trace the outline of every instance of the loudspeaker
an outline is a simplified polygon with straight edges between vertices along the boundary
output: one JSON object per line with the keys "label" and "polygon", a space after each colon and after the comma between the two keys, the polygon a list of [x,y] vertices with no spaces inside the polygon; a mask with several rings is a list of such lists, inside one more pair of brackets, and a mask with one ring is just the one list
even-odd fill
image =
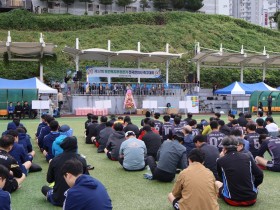
{"label": "loudspeaker", "polygon": [[214,97],[207,97],[207,100],[214,100]]}
{"label": "loudspeaker", "polygon": [[77,79],[80,80],[82,79],[82,72],[81,71],[77,71]]}

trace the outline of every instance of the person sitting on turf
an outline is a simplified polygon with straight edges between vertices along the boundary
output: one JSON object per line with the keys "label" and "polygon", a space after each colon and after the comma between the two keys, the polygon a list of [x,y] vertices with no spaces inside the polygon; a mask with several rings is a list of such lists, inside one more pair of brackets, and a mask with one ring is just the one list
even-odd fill
{"label": "person sitting on turf", "polygon": [[46,118],[47,114],[42,114],[41,117],[41,123],[38,125],[37,130],[35,134],[35,138],[38,139],[38,137],[42,128],[46,126],[47,126]]}
{"label": "person sitting on turf", "polygon": [[163,142],[168,139],[171,139],[170,135],[170,131],[172,127],[172,124],[170,122],[170,117],[169,115],[165,115],[163,116],[164,124],[163,122],[161,133],[160,131],[162,138],[162,142]]}
{"label": "person sitting on turf", "polygon": [[12,150],[8,153],[16,159],[21,169],[25,175],[30,172],[38,172],[42,170],[42,167],[37,164],[33,162],[33,158],[32,154],[28,154],[26,150],[24,148],[22,144],[18,144],[18,132],[15,130],[9,130],[7,134],[8,134],[14,137],[14,144]]}
{"label": "person sitting on turf", "polygon": [[121,123],[123,125],[124,124],[124,120],[123,116],[118,116],[116,121],[114,121],[114,125],[116,123]]}
{"label": "person sitting on turf", "polygon": [[224,124],[226,123],[222,120],[220,120],[218,121],[219,127],[219,132],[223,133],[225,135],[229,135],[231,131],[231,128]]}
{"label": "person sitting on turf", "polygon": [[156,112],[154,115],[154,118],[155,128],[159,133],[161,136],[160,130],[161,132],[162,128],[163,123],[159,120],[160,116],[160,113]]}
{"label": "person sitting on turf", "polygon": [[189,127],[190,125],[192,129],[192,134],[194,138],[195,136],[201,134],[201,130],[197,127],[197,121],[196,120],[192,120],[188,123]]}
{"label": "person sitting on turf", "polygon": [[278,126],[274,121],[272,117],[267,117],[265,121],[267,124],[265,128],[267,129],[270,134],[272,134],[276,133],[278,137],[279,132],[279,128]]}
{"label": "person sitting on turf", "polygon": [[18,132],[15,130],[11,130],[6,134],[13,136],[14,140],[14,143],[12,148],[9,152],[9,153],[18,163],[23,173],[27,176],[28,171],[32,164],[33,156],[28,154],[25,150],[22,144],[18,144]]}
{"label": "person sitting on turf", "polygon": [[229,123],[226,125],[231,128],[232,128],[232,122],[235,118],[235,115],[230,113],[229,115],[228,113],[228,119]]}
{"label": "person sitting on turf", "polygon": [[139,135],[138,139],[142,140],[143,137],[146,133],[145,129],[144,131],[143,128],[145,125],[149,125],[151,128],[152,132],[157,133],[155,134],[159,134],[159,133],[155,128],[154,120],[149,118],[145,118],[144,121],[144,125],[139,131],[140,134]]}
{"label": "person sitting on turf", "polygon": [[187,154],[189,154],[190,151],[195,148],[194,141],[193,143],[193,138],[194,138],[192,134],[192,127],[189,125],[187,125],[183,127],[182,130],[182,131],[184,135],[184,141],[183,145],[187,148],[186,149]]}
{"label": "person sitting on turf", "polygon": [[174,122],[170,131],[170,136],[174,136],[172,135],[174,134],[178,131],[182,131],[183,125],[182,126],[180,117],[176,116],[175,115]]}
{"label": "person sitting on turf", "polygon": [[64,210],[78,209],[99,210],[111,210],[112,208],[111,200],[104,185],[98,180],[88,175],[83,174],[83,166],[80,161],[75,159],[71,159],[66,161],[63,165],[61,171],[66,182],[70,188],[70,189],[65,192],[66,197],[63,206]]}
{"label": "person sitting on turf", "polygon": [[246,128],[247,123],[248,123],[246,119],[245,120],[245,116],[244,113],[240,112],[242,113],[239,113],[239,118],[237,120],[239,125],[244,128],[245,126]]}
{"label": "person sitting on turf", "polygon": [[145,122],[143,121],[147,118],[151,119],[151,115],[150,111],[146,111],[145,116],[145,118],[141,120],[141,126],[144,126]]}
{"label": "person sitting on turf", "polygon": [[250,149],[249,141],[245,140],[243,134],[242,136],[242,132],[240,130],[236,129],[237,130],[232,130],[230,134],[230,135],[234,136],[239,140],[241,140],[238,142],[242,143],[242,149],[241,146],[237,148],[237,150],[245,153],[248,151],[251,155],[251,152],[249,151]]}
{"label": "person sitting on turf", "polygon": [[219,126],[217,121],[215,120],[214,120],[210,122],[210,126],[212,131],[207,135],[207,143],[211,145],[216,146],[219,150],[220,152],[222,149],[221,143],[223,139],[225,136],[225,134],[221,133],[219,130]]}
{"label": "person sitting on turf", "polygon": [[232,121],[232,125],[231,130],[240,130],[242,134],[243,137],[244,131],[243,127],[239,125],[237,120],[235,119],[233,120]]}
{"label": "person sitting on turf", "polygon": [[207,124],[205,125],[203,125],[202,135],[207,135],[212,132],[210,124],[212,121],[216,121],[216,118],[214,117],[210,117],[209,122],[210,122],[208,125],[208,122],[206,120],[202,121],[201,120],[201,124],[203,122],[203,124]]}
{"label": "person sitting on turf", "polygon": [[76,159],[80,161],[83,165],[83,173],[85,174],[89,174],[87,168],[87,164],[85,159],[80,156],[77,152],[78,146],[76,137],[69,137],[65,138],[60,147],[64,150],[62,154],[53,158],[49,165],[49,166],[47,174],[47,182],[50,183],[55,183],[53,188],[47,186],[43,186],[41,190],[44,196],[45,195],[46,196],[48,201],[52,204],[58,206],[63,206],[63,203],[65,199],[65,194],[64,194],[69,188],[69,187],[64,179],[61,169],[64,163],[68,160],[72,159]]}
{"label": "person sitting on turf", "polygon": [[66,137],[74,136],[73,135],[73,129],[71,128],[67,125],[62,125],[61,127],[60,125],[59,132],[59,136],[55,138],[55,139],[52,145],[52,154],[55,156],[57,156],[61,154],[62,152],[63,154],[63,150],[60,145],[61,145],[61,144]]}
{"label": "person sitting on turf", "polygon": [[265,121],[261,118],[258,118],[256,121],[257,124],[256,133],[260,134],[264,134],[268,135],[268,131],[264,126]]}
{"label": "person sitting on turf", "polygon": [[92,118],[92,123],[87,127],[86,132],[86,139],[85,143],[88,144],[93,144],[93,140],[91,140],[95,138],[97,134],[96,133],[96,128],[99,124],[98,123],[98,117],[97,115],[93,115]]}
{"label": "person sitting on turf", "polygon": [[183,120],[187,122],[188,125],[190,121],[194,119],[192,119],[193,115],[193,114],[189,112],[188,114],[187,112],[187,118],[186,118]]}
{"label": "person sitting on turf", "polygon": [[234,206],[250,206],[255,204],[257,197],[258,190],[257,187],[262,183],[263,179],[263,172],[258,168],[256,164],[248,154],[237,152],[238,140],[233,136],[229,136],[224,138],[222,142],[223,148],[223,156],[217,160],[217,168],[220,179],[223,183],[217,181],[216,183],[220,190],[220,197],[228,204]]}
{"label": "person sitting on turf", "polygon": [[99,137],[100,137],[98,141],[99,145],[98,149],[97,147],[97,152],[99,153],[103,153],[105,148],[106,148],[107,143],[109,138],[112,133],[114,133],[114,129],[112,128],[114,124],[111,120],[106,122],[106,127],[104,129],[100,131]]}
{"label": "person sitting on turf", "polygon": [[50,161],[54,156],[52,148],[53,143],[55,140],[60,134],[58,131],[59,125],[59,123],[55,120],[54,120],[50,123],[49,127],[50,125],[51,132],[47,135],[44,138],[43,154],[45,157],[47,162],[51,162]]}
{"label": "person sitting on turf", "polygon": [[139,135],[139,130],[138,126],[132,123],[130,116],[125,116],[124,121],[124,130],[123,128],[124,132],[131,131],[133,131],[136,135],[137,138]]}
{"label": "person sitting on turf", "polygon": [[254,158],[257,156],[259,148],[260,148],[259,138],[259,134],[255,132],[256,128],[256,124],[252,123],[248,123],[246,127],[247,133],[244,138],[246,140],[249,142],[249,150],[252,154]]}
{"label": "person sitting on turf", "polygon": [[51,132],[50,125],[50,123],[55,119],[50,115],[46,115],[45,118],[47,125],[47,126],[41,128],[40,133],[37,140],[38,145],[41,151],[43,152],[44,148],[43,150],[44,144],[44,137],[50,133]]}
{"label": "person sitting on turf", "polygon": [[4,135],[6,135],[9,130],[15,130],[19,127],[23,127],[23,124],[20,123],[20,119],[18,118],[13,118],[13,121],[8,123],[7,126],[7,130],[2,133],[2,137]]}
{"label": "person sitting on turf", "polygon": [[172,192],[168,194],[168,199],[176,210],[182,209],[180,210],[204,210],[208,209],[215,210],[219,210],[218,197],[218,189],[215,183],[215,178],[212,172],[203,165],[205,159],[204,152],[199,149],[193,149],[188,156],[189,164],[188,168],[184,169],[179,175],[173,188]]}
{"label": "person sitting on turf", "polygon": [[153,132],[150,125],[146,125],[144,126],[143,127],[143,131],[145,131],[145,134],[142,139],[146,146],[147,150],[147,155],[149,156],[153,156],[155,159],[157,155],[157,153],[161,145],[161,136],[158,134]]}
{"label": "person sitting on turf", "polygon": [[85,123],[85,131],[89,125],[92,124],[92,118],[93,114],[92,113],[88,113],[87,116],[87,121]]}
{"label": "person sitting on turf", "polygon": [[0,199],[1,209],[6,210],[10,210],[11,208],[11,197],[9,192],[3,190],[4,187],[6,182],[7,181],[10,174],[9,175],[9,170],[3,165],[0,164]]}
{"label": "person sitting on turf", "polygon": [[119,157],[119,153],[121,144],[125,141],[125,133],[123,130],[123,126],[121,123],[118,123],[114,124],[114,132],[109,136],[108,141],[104,150],[105,153],[110,160],[114,160],[117,161]]}
{"label": "person sitting on turf", "polygon": [[[267,137],[267,135],[263,134],[259,136],[259,138],[261,146],[259,150],[258,155],[255,159],[257,164],[267,168],[267,169],[271,171],[280,172],[280,138],[278,137]],[[272,160],[270,161],[264,158],[264,153],[267,151],[272,156]]]}
{"label": "person sitting on turf", "polygon": [[96,126],[95,131],[94,137],[92,138],[93,142],[98,149],[99,145],[98,141],[100,137],[99,135],[101,130],[102,130],[106,127],[106,123],[108,120],[109,119],[105,116],[101,116],[100,120],[100,124]]}
{"label": "person sitting on turf", "polygon": [[2,165],[7,168],[10,171],[10,175],[5,184],[3,188],[3,190],[8,192],[11,193],[17,190],[26,177],[20,168],[17,162],[9,153],[9,152],[12,148],[14,143],[14,139],[13,136],[9,135],[5,135],[0,138],[0,165]]}
{"label": "person sitting on turf", "polygon": [[25,127],[20,127],[15,130],[18,132],[18,143],[22,145],[23,145],[24,148],[27,153],[33,157],[35,156],[35,150],[34,152],[33,147],[31,142],[31,138],[27,133],[27,131]]}
{"label": "person sitting on turf", "polygon": [[145,157],[147,153],[147,150],[144,142],[137,139],[135,133],[132,131],[127,131],[125,134],[125,139],[126,139],[121,145],[119,152],[119,163],[123,166],[124,170],[129,171],[139,171],[144,170],[146,166],[145,161]]}
{"label": "person sitting on turf", "polygon": [[201,150],[204,153],[205,157],[204,166],[210,170],[211,170],[217,181],[218,179],[217,164],[216,162],[217,160],[220,156],[219,150],[215,146],[207,144],[207,140],[206,136],[200,135],[198,135],[194,137],[193,141],[196,147],[197,148]]}
{"label": "person sitting on turf", "polygon": [[173,135],[173,139],[164,141],[159,150],[157,155],[158,163],[156,163],[155,159],[151,156],[147,156],[147,162],[149,166],[152,173],[152,177],[151,177],[147,174],[144,175],[144,177],[150,179],[155,179],[164,182],[170,182],[174,179],[176,174],[177,168],[184,169],[187,167],[186,148],[182,145],[184,141],[184,135],[182,132],[178,131]]}

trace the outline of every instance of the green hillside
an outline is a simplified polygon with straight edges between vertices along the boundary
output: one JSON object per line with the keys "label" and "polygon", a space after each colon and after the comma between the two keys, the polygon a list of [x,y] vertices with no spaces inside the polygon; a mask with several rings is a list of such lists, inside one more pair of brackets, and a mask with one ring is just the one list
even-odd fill
{"label": "green hillside", "polygon": [[[75,37],[80,38],[80,48],[84,49],[89,48],[107,48],[107,40],[110,39],[112,44],[111,50],[137,49],[137,42],[141,41],[141,51],[146,52],[165,50],[165,44],[169,43],[171,47],[170,52],[177,53],[186,53],[182,59],[171,62],[170,69],[170,82],[183,82],[186,74],[195,72],[195,67],[187,62],[193,55],[195,41],[199,41],[203,47],[213,48],[218,49],[221,42],[223,47],[239,51],[242,44],[246,50],[262,51],[265,45],[267,50],[280,52],[280,45],[279,47],[280,36],[279,32],[253,25],[241,20],[223,16],[184,12],[150,13],[115,14],[103,16],[42,15],[37,15],[23,11],[12,11],[14,12],[0,14],[0,41],[6,41],[7,31],[11,30],[12,41],[39,41],[39,32],[43,32],[45,41],[56,44],[57,62],[51,61],[47,61],[45,67],[45,80],[61,79],[68,68],[74,70],[75,65],[72,59],[67,55],[61,52],[65,45],[75,47]],[[16,79],[38,76],[39,72],[39,68],[38,63],[16,62],[9,62],[8,64],[0,61],[0,71],[1,77]],[[221,86],[229,83],[234,80],[239,80],[239,72],[235,70],[202,69],[201,82],[202,86],[212,86],[212,82],[219,82]],[[261,80],[263,74],[258,70],[245,70],[244,75],[244,82],[252,82]],[[270,70],[267,77],[271,84],[277,85],[277,78],[279,74],[276,70]],[[80,68],[85,74],[85,65],[91,65],[99,66],[107,64],[94,62],[80,62]],[[113,62],[111,66],[128,67],[137,67],[136,63],[123,63]],[[161,69],[164,77],[165,73],[165,66],[155,63],[142,65],[142,67],[157,67]]]}

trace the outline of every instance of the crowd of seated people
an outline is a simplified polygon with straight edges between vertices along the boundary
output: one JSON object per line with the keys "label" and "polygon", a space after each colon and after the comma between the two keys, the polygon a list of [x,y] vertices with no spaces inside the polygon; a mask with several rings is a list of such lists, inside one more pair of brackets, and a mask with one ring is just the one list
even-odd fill
{"label": "crowd of seated people", "polygon": [[[267,128],[271,128],[270,124],[275,123],[270,115],[262,121],[263,126],[260,130],[260,120],[253,120],[251,114],[240,114],[239,118],[235,120],[235,115],[229,114],[227,123],[220,119],[221,115],[217,112],[208,121],[204,119],[198,122],[190,112],[185,120],[178,114],[163,115],[164,122],[161,122],[159,113],[154,113],[154,116],[145,117],[142,121],[142,128],[136,126],[130,116],[111,117],[103,116],[99,117],[89,113],[84,125],[86,137],[85,144],[92,144],[100,155],[106,155],[108,161],[113,161],[128,172],[135,171],[142,171],[149,168],[150,173],[144,173],[144,178],[150,180],[157,180],[161,182],[171,182],[175,179],[174,187],[167,197],[175,209],[189,209],[185,206],[198,210],[209,209],[219,209],[218,196],[230,206],[250,206],[256,204],[259,187],[264,180],[263,169],[280,172],[280,138],[275,133],[263,132]],[[38,127],[36,135],[38,145],[46,159],[49,166],[47,174],[47,182],[54,186],[43,186],[41,190],[51,204],[58,206],[73,205],[73,210],[75,203],[70,198],[71,193],[77,196],[79,191],[89,198],[97,201],[91,205],[104,205],[98,209],[112,209],[111,199],[99,181],[95,179],[96,185],[100,184],[103,196],[94,198],[94,188],[91,195],[87,190],[83,191],[77,182],[78,178],[90,179],[88,170],[93,169],[78,152],[77,138],[73,136],[73,130],[67,125],[61,125],[52,117],[48,115],[42,115],[42,122]],[[2,159],[11,149],[14,143],[12,136],[17,136],[11,132],[7,131],[0,140],[0,163],[11,171],[11,163],[19,165],[13,173],[14,185],[10,186],[11,190],[21,184],[25,176],[21,168],[29,166],[29,161],[25,164],[16,162],[16,158],[10,160],[9,164]],[[12,128],[18,131],[19,140],[17,144],[21,142],[24,148],[29,144],[27,140],[20,136],[26,136],[26,131],[16,128],[23,125],[16,121],[10,124],[7,130]],[[264,154],[267,150],[272,156],[271,160],[264,158]],[[26,151],[29,157],[34,156],[31,149],[27,147]],[[72,170],[71,164],[76,166],[78,171]],[[82,205],[77,198],[72,197],[78,204]],[[69,188],[75,187],[76,191]],[[200,195],[204,195],[202,200]]]}
{"label": "crowd of seated people", "polygon": [[[99,124],[97,116],[89,115],[85,126],[88,137],[86,143],[93,144],[97,147],[98,154],[104,152],[109,160],[118,161],[123,169],[127,171],[137,171],[149,168],[150,173],[144,173],[144,178],[164,182],[172,182],[179,172],[173,191],[167,196],[175,209],[184,209],[184,205],[189,205],[196,209],[207,209],[209,205],[218,210],[217,195],[226,203],[233,206],[249,206],[254,205],[257,199],[258,187],[263,181],[263,169],[280,172],[280,143],[280,138],[274,133],[264,132],[273,120],[271,116],[262,121],[262,130],[258,118],[254,121],[250,113],[240,114],[237,120],[233,114],[229,114],[227,123],[220,119],[221,115],[217,113],[208,121],[203,119],[199,122],[194,119],[190,112],[185,120],[179,115],[172,114],[163,116],[163,123],[159,118],[160,114],[155,112],[154,116],[144,118],[141,122],[142,128],[135,126],[129,116],[119,117],[123,122],[115,118],[109,119],[102,116]],[[200,194],[208,193],[212,198],[204,202],[199,202]],[[269,151],[272,155],[272,160],[268,160],[263,157],[265,151]],[[103,122],[107,125],[102,127],[107,135],[98,129]],[[188,199],[189,196],[184,196],[188,191],[194,199]],[[202,179],[196,179],[204,174]],[[102,150],[98,148],[102,145]],[[261,131],[261,135],[257,132]]]}

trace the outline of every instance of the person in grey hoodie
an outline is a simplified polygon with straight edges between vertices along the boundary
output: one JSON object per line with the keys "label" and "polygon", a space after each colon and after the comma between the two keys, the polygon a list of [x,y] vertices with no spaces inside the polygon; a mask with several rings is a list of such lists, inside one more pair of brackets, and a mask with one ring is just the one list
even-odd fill
{"label": "person in grey hoodie", "polygon": [[105,149],[104,150],[104,151],[109,159],[117,161],[119,157],[119,152],[121,144],[125,141],[125,133],[123,130],[123,126],[121,123],[117,123],[115,124],[114,125],[114,129],[115,131],[109,136],[107,144]]}

